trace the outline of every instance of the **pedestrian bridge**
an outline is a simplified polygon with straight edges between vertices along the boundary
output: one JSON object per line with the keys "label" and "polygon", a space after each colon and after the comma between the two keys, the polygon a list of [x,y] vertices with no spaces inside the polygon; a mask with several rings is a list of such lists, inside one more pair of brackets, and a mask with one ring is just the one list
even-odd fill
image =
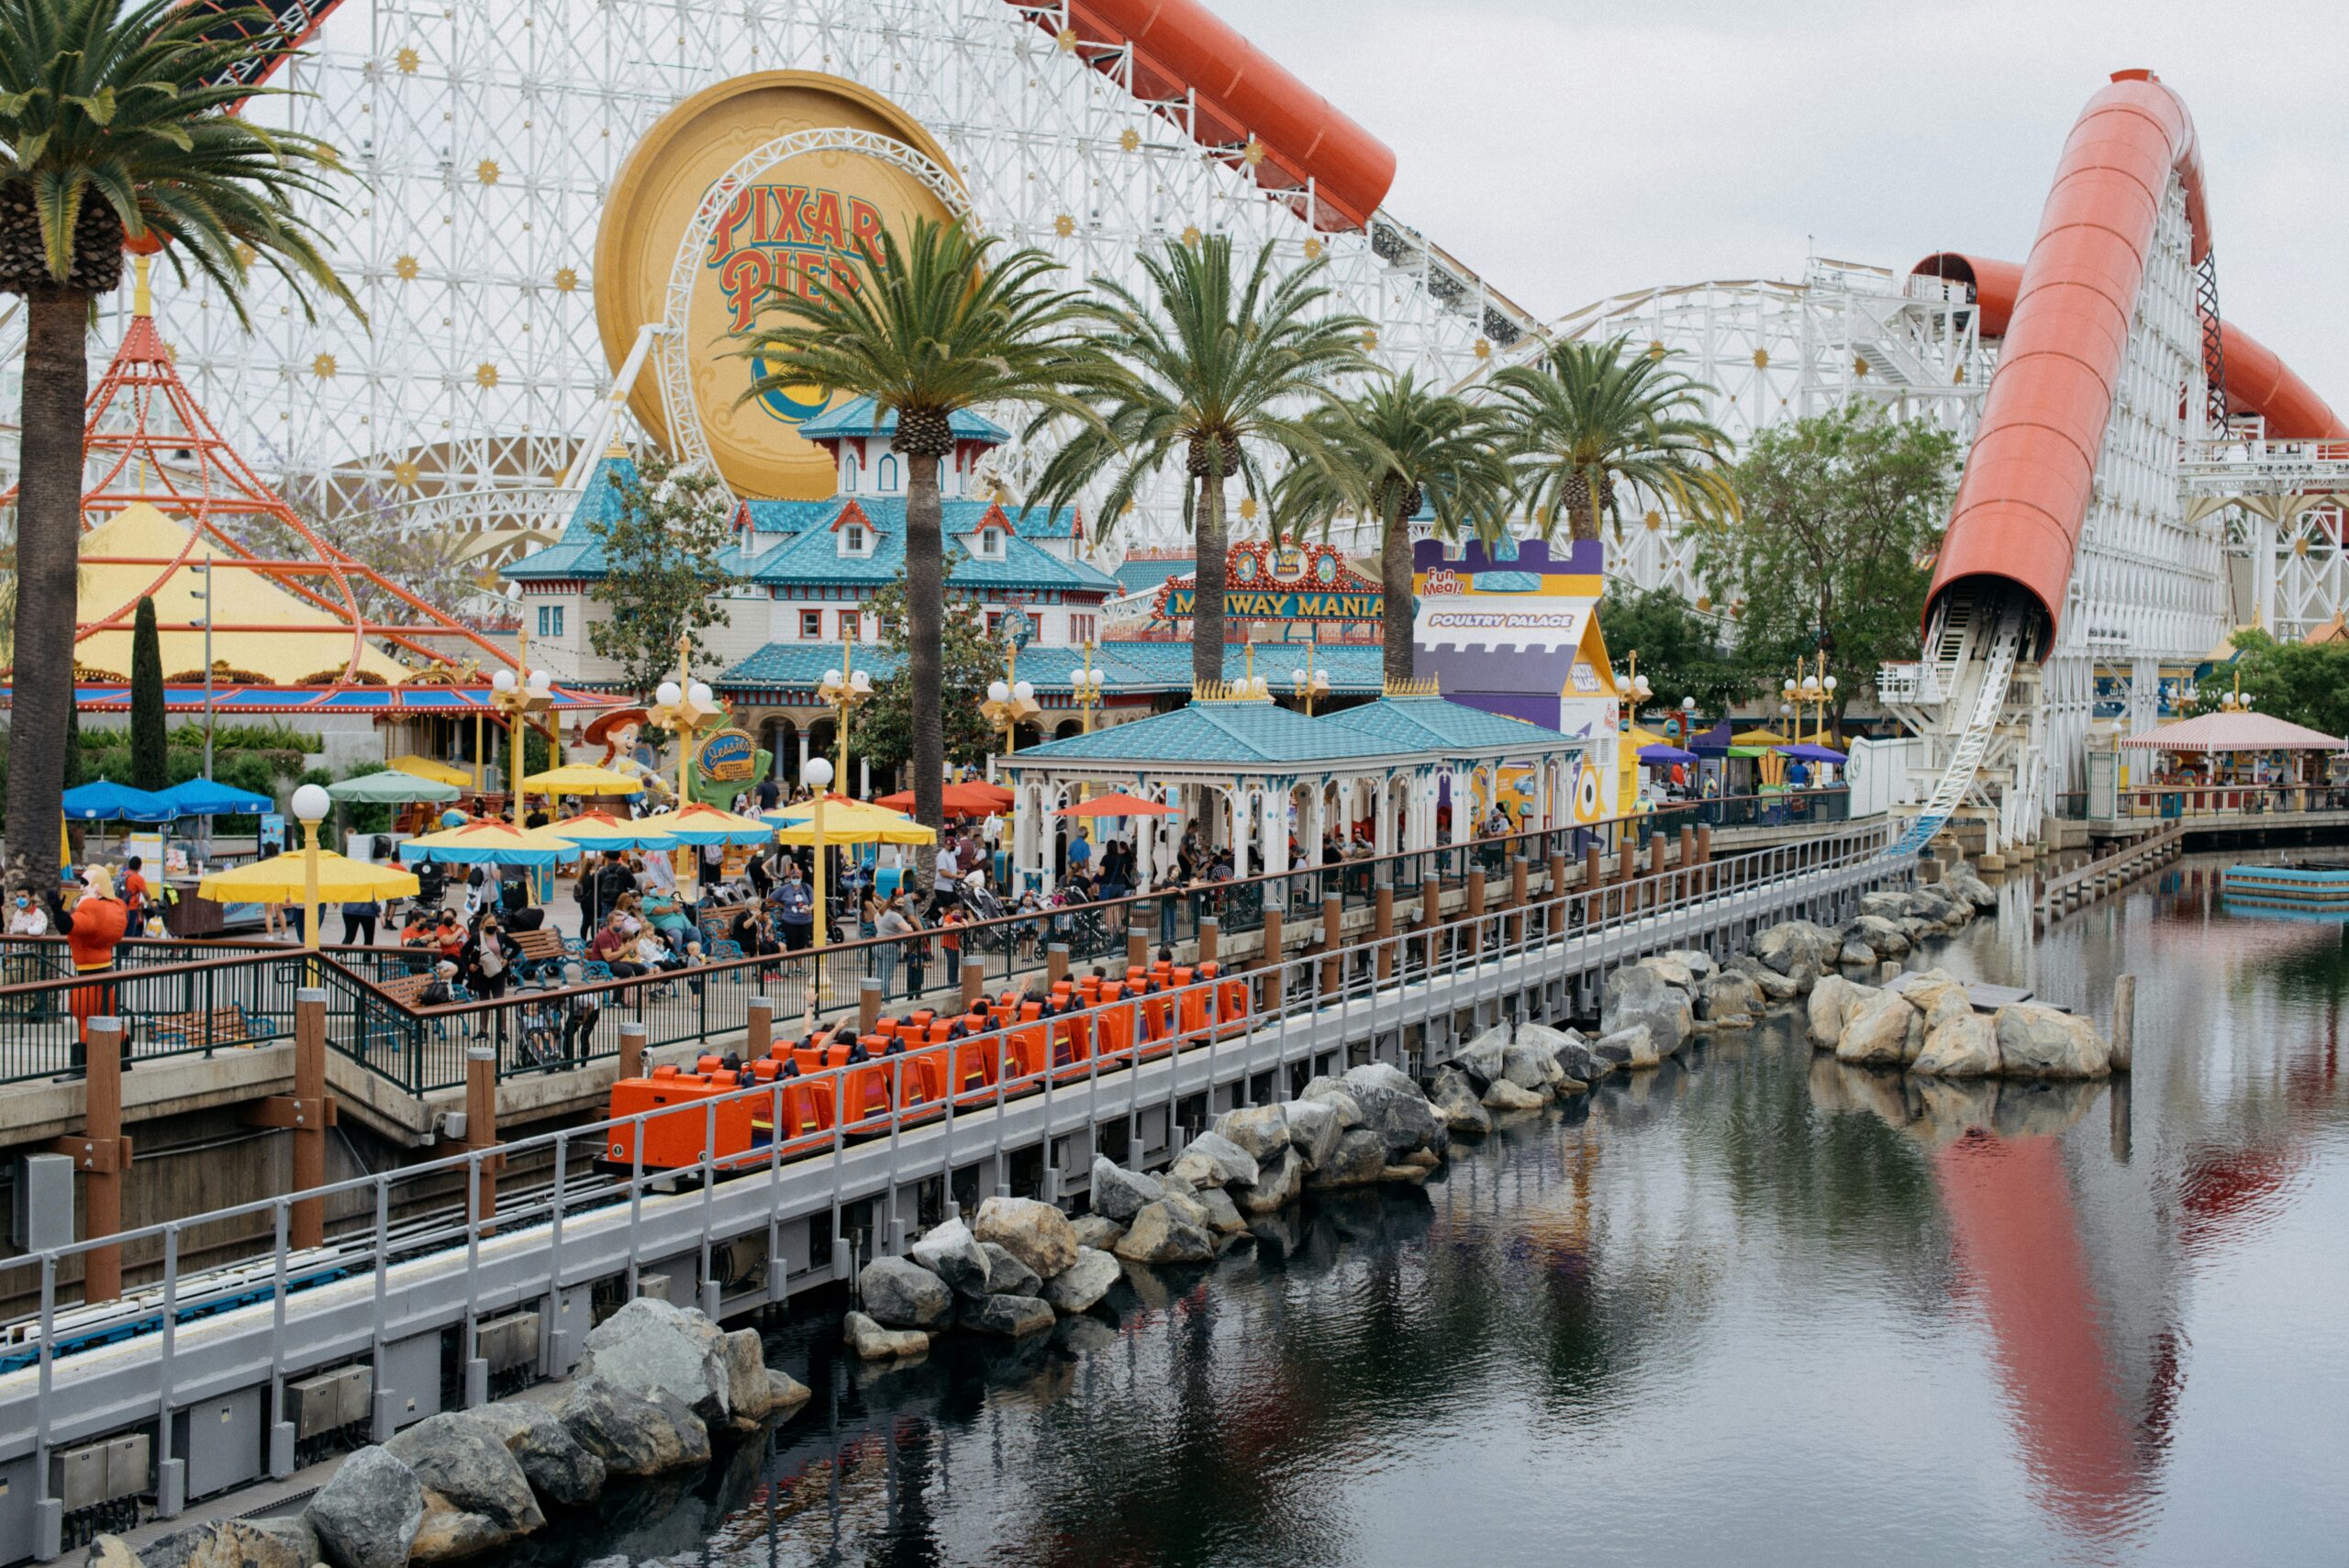
{"label": "pedestrian bridge", "polygon": [[[1778,919],[1844,917],[1865,891],[1911,877],[1914,859],[1887,854],[1895,823],[1831,824],[1803,841],[1705,858],[1693,832],[1685,855],[1604,873],[1594,848],[1570,888],[1562,852],[1545,869],[1556,894],[1525,895],[1527,856],[1511,859],[1511,896],[1487,906],[1478,867],[1464,866],[1463,911],[1450,914],[1431,880],[1416,929],[1394,926],[1391,887],[1373,887],[1370,935],[1290,953],[1275,919],[1260,964],[1208,984],[1204,1022],[1162,1052],[1021,1073],[998,1039],[1000,1071],[985,1095],[951,1096],[924,1121],[893,1115],[835,1124],[816,1147],[772,1144],[732,1162],[709,1149],[718,1109],[709,1102],[562,1130],[13,1260],[34,1310],[0,1329],[0,1559],[57,1553],[72,1521],[50,1482],[52,1458],[126,1438],[146,1440],[154,1463],[140,1484],[168,1516],[196,1496],[293,1470],[318,1442],[383,1436],[438,1410],[570,1368],[597,1312],[646,1289],[732,1317],[842,1281],[871,1254],[900,1251],[914,1229],[1000,1190],[1059,1198],[1081,1192],[1097,1151],[1122,1162],[1157,1166],[1222,1109],[1292,1096],[1311,1074],[1377,1059],[1415,1070],[1475,1028],[1503,1017],[1558,1022],[1592,1014],[1606,973],[1643,955],[1683,946],[1728,953]],[[700,1167],[677,1173],[597,1164],[608,1149],[642,1150],[649,1122],[679,1115],[699,1122]],[[73,1284],[104,1250],[155,1261],[122,1301],[75,1306]],[[239,1230],[266,1239],[229,1266],[184,1267],[193,1238]],[[298,1012],[346,1030],[364,1020],[327,984],[300,986]],[[737,1091],[781,1128],[783,1084]],[[779,1007],[763,993],[743,1007],[745,1029],[767,1027]],[[882,1059],[902,1106],[909,1056]],[[323,1244],[297,1247],[305,1215],[325,1217]],[[642,1050],[652,1021],[629,1019],[627,1050]],[[830,1088],[866,1065],[794,1080]],[[495,1048],[484,1030],[473,1061]]]}

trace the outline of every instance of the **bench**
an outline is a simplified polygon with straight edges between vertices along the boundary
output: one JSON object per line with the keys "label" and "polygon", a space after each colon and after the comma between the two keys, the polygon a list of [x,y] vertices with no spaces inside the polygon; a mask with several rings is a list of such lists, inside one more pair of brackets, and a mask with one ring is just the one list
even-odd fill
{"label": "bench", "polygon": [[149,1050],[156,1054],[230,1046],[249,1046],[255,1043],[250,1024],[241,1006],[232,1005],[158,1016],[145,1021],[143,1030]]}
{"label": "bench", "polygon": [[542,928],[535,930],[508,933],[520,954],[516,965],[517,971],[525,977],[542,981],[559,973],[568,953],[565,941],[559,931]]}

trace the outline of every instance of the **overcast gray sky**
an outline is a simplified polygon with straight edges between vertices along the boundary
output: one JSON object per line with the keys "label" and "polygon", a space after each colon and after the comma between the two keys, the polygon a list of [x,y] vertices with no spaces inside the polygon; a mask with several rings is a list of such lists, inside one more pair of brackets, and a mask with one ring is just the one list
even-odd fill
{"label": "overcast gray sky", "polygon": [[1754,0],[1206,0],[1210,7],[1396,150],[1399,168],[1389,206],[1531,310],[1548,318],[1619,291],[1711,277],[1798,276],[1807,252],[1903,267],[1939,248],[2023,258],[2064,139],[2085,101],[2114,69],[2150,66],[2182,95],[2204,147],[2223,312],[2271,347],[2349,417],[2349,324],[2335,288],[2349,252],[2349,139],[2342,125],[2337,75],[2349,54],[2349,3],[2292,0],[2226,7],[2176,0],[1990,0],[1928,5],[1817,0],[1791,6]]}

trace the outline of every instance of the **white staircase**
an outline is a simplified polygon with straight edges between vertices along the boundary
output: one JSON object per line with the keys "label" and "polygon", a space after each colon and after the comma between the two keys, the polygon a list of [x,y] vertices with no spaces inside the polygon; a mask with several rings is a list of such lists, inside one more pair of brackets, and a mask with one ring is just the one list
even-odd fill
{"label": "white staircase", "polygon": [[[2018,612],[2003,612],[1991,630],[1986,652],[1976,644],[1976,657],[1967,662],[1949,684],[1954,696],[1944,707],[1945,734],[1954,736],[1950,759],[1918,817],[1887,852],[1897,856],[1920,851],[1949,819],[1974,782],[2005,704],[2011,674],[2023,636],[2024,617]],[[1948,606],[1935,654],[1937,661],[1964,648],[1971,623],[1971,606],[1961,601]]]}

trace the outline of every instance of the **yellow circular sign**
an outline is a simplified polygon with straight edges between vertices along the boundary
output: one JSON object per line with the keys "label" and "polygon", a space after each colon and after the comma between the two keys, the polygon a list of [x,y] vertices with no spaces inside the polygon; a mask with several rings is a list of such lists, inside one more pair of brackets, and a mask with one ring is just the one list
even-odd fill
{"label": "yellow circular sign", "polygon": [[[952,216],[946,203],[914,172],[883,159],[836,148],[803,153],[771,167],[731,200],[700,252],[685,342],[691,397],[717,467],[736,493],[757,497],[819,500],[837,490],[833,461],[798,433],[798,425],[829,406],[832,395],[821,387],[786,388],[744,402],[742,395],[765,369],[740,356],[730,332],[749,321],[764,291],[778,286],[813,294],[818,282],[855,262],[857,241],[887,228],[901,235],[920,216],[941,221]],[[615,371],[626,361],[643,325],[663,321],[677,252],[707,191],[738,161],[770,142],[795,133],[838,129],[879,133],[913,149],[961,183],[940,145],[897,106],[858,83],[813,72],[768,72],[730,79],[682,102],[648,130],[619,172],[603,214],[596,243],[594,288],[600,337]],[[643,427],[672,453],[677,451],[656,376],[647,371],[630,390],[630,408]]]}

